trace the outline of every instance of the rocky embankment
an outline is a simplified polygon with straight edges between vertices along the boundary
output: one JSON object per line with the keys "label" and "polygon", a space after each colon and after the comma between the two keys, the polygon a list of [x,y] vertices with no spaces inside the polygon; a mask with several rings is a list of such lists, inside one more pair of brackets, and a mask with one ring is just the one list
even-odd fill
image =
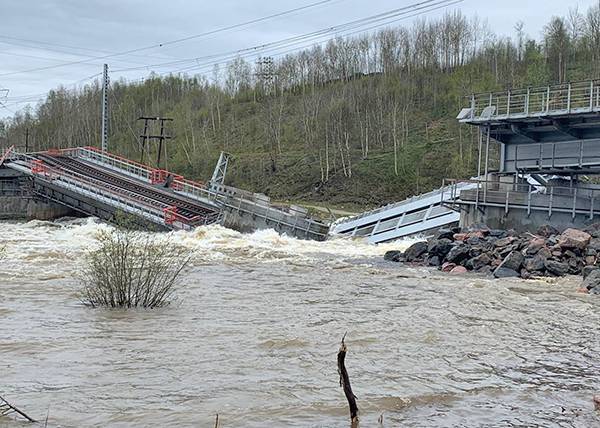
{"label": "rocky embankment", "polygon": [[536,234],[490,229],[484,226],[478,226],[463,230],[459,228],[439,230],[435,236],[427,242],[416,242],[404,252],[390,251],[385,254],[385,260],[412,263],[438,267],[442,271],[456,274],[473,271],[492,275],[497,278],[516,277],[527,278],[548,276],[583,275],[584,279],[581,291],[600,294],[600,222],[582,230],[568,229],[561,233],[550,226],[542,226]]}

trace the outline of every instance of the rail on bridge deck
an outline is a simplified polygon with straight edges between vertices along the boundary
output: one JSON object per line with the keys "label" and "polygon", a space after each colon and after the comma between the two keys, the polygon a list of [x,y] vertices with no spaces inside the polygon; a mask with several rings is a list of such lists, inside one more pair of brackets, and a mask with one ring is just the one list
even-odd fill
{"label": "rail on bridge deck", "polygon": [[191,229],[198,226],[216,223],[244,232],[270,228],[301,239],[325,240],[330,226],[308,217],[306,211],[293,206],[288,209],[271,204],[268,197],[217,183],[207,186],[166,170],[154,168],[92,147],[80,147],[25,154],[12,151],[5,154],[6,166],[29,176],[33,184],[33,191],[37,196],[69,207],[85,214],[111,221],[119,210],[146,222],[152,223],[164,229]]}
{"label": "rail on bridge deck", "polygon": [[6,166],[19,171],[32,177],[34,192],[41,197],[69,207],[85,214],[112,220],[117,211],[122,211],[143,220],[167,229],[190,229],[198,226],[218,222],[220,218],[220,210],[213,197],[203,184],[191,181],[168,171],[154,168],[90,147],[64,149],[28,154],[12,152],[6,154]]}

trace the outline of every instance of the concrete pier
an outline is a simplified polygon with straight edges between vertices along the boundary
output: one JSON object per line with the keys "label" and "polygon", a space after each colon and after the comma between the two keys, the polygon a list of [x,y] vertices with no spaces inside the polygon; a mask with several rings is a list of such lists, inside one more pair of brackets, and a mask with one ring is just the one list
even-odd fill
{"label": "concrete pier", "polygon": [[30,181],[25,175],[11,169],[5,168],[0,168],[0,220],[18,219],[23,220],[53,220],[62,217],[75,215],[76,213],[68,207],[49,201],[45,201],[35,197],[32,191]]}

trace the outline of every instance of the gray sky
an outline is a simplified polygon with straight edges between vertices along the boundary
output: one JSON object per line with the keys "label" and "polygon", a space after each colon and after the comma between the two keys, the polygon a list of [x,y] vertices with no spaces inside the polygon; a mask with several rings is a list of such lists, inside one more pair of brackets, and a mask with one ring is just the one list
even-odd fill
{"label": "gray sky", "polygon": [[[322,5],[239,29],[121,56],[104,59],[91,58],[148,46],[205,32],[311,4],[319,0],[264,0],[260,1],[230,0],[171,0],[165,1],[145,0],[0,0],[0,88],[10,89],[5,104],[13,111],[25,106],[14,102],[24,100],[24,96],[43,93],[59,85],[72,85],[100,72],[104,61],[114,70],[204,56],[257,45],[306,33],[383,12],[417,2],[419,0],[332,0]],[[566,15],[571,7],[578,5],[582,13],[599,0],[507,0],[499,1],[465,0],[449,9],[460,9],[468,16],[476,15],[488,22],[490,27],[499,34],[512,34],[515,23],[522,20],[529,35],[539,39],[543,25],[554,15]],[[182,66],[175,65],[112,73],[111,78],[138,79],[148,75],[151,69],[157,71],[177,70]],[[22,71],[76,61],[90,61],[84,64],[74,64],[46,70],[23,72]],[[444,9],[425,14],[431,18],[444,14]],[[9,110],[0,107],[0,117],[11,115]],[[394,25],[403,24],[410,25],[412,18]],[[52,43],[46,45],[37,42]]]}

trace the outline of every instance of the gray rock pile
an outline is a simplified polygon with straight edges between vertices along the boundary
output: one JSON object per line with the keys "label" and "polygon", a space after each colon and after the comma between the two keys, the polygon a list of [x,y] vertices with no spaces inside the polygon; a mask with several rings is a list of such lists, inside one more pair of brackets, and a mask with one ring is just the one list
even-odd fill
{"label": "gray rock pile", "polygon": [[600,222],[581,230],[570,228],[561,233],[550,225],[542,226],[536,234],[526,233],[519,234],[511,230],[496,230],[480,225],[464,230],[457,228],[439,230],[435,237],[426,242],[418,242],[409,247],[405,252],[391,251],[385,254],[384,258],[389,261],[414,263],[437,267],[447,273],[461,273],[472,271],[493,275],[497,278],[516,277],[526,278],[547,276],[584,275],[584,281],[582,290],[600,295]]}

